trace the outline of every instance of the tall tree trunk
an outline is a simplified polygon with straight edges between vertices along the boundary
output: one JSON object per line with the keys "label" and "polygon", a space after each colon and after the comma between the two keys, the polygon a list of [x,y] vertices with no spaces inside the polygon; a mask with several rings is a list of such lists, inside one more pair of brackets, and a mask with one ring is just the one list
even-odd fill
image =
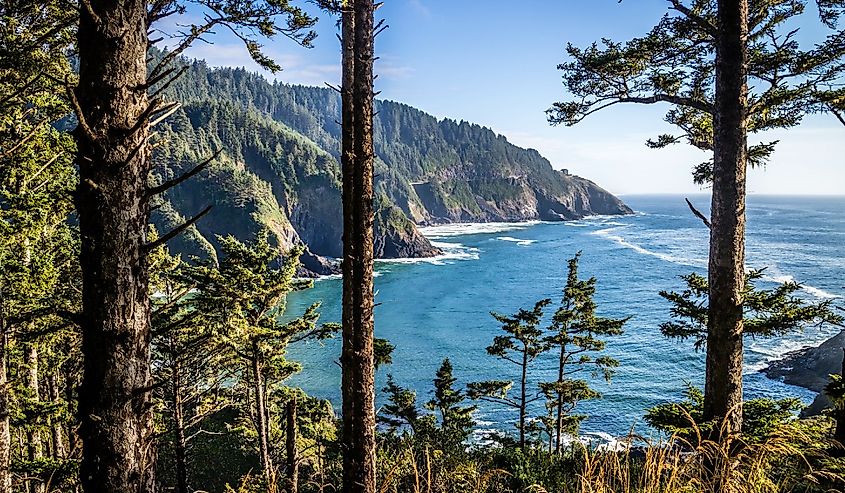
{"label": "tall tree trunk", "polygon": [[8,339],[5,318],[5,300],[3,291],[0,286],[0,493],[11,493],[11,470],[10,466],[11,456],[11,441],[9,408],[10,400],[7,371],[8,359],[7,355]]}
{"label": "tall tree trunk", "polygon": [[[40,402],[39,369],[38,364],[39,360],[38,348],[35,342],[30,342],[25,345],[25,352],[24,356],[25,364],[25,384],[29,392],[30,397],[35,403]],[[43,449],[40,431],[36,423],[33,426],[26,431],[27,449],[27,453],[29,461],[34,462],[43,459]],[[45,485],[41,479],[33,479],[29,481],[31,489],[34,493],[43,493]]]}
{"label": "tall tree trunk", "polygon": [[718,0],[718,32],[716,46],[716,71],[713,180],[709,264],[709,299],[704,418],[715,422],[714,440],[741,431],[742,420],[743,308],[742,292],[744,285],[746,174],[747,158],[747,82],[748,0]]}
{"label": "tall tree trunk", "polygon": [[298,472],[299,460],[297,448],[297,401],[295,395],[287,402],[286,417],[286,451],[287,461],[286,465],[287,493],[298,493]]}
{"label": "tall tree trunk", "polygon": [[260,362],[257,344],[254,344],[252,358],[251,362],[254,382],[255,402],[256,407],[255,412],[255,420],[259,443],[259,456],[264,475],[269,485],[270,491],[275,491],[275,474],[270,453],[269,442],[269,429],[267,405],[263,374]]}
{"label": "tall tree trunk", "polygon": [[[559,456],[562,451],[563,418],[564,417],[563,408],[564,404],[562,391],[558,388],[558,393],[556,407],[556,425],[555,432],[556,436],[555,451]],[[565,374],[565,365],[566,361],[565,357],[566,353],[566,347],[565,343],[561,342],[559,361],[558,383],[563,382]]]}
{"label": "tall tree trunk", "polygon": [[146,0],[88,0],[80,10],[78,33],[79,83],[75,91],[79,124],[75,131],[78,149],[79,183],[75,196],[81,239],[82,301],[83,310],[82,341],[84,368],[79,398],[80,434],[83,450],[80,472],[82,486],[87,493],[148,492],[154,489],[154,448],[151,442],[152,418],[150,399],[150,314],[147,264],[144,245],[149,213],[145,190],[150,164],[146,55],[147,49]]}
{"label": "tall tree trunk", "polygon": [[527,413],[527,399],[526,395],[527,379],[528,353],[527,348],[523,348],[523,354],[520,384],[520,397],[519,420],[519,443],[520,449],[524,450],[526,445],[525,432],[525,424]]}
{"label": "tall tree trunk", "polygon": [[176,481],[177,493],[188,493],[187,472],[187,446],[185,434],[184,413],[184,405],[182,393],[181,378],[181,366],[179,360],[179,355],[171,341],[171,387],[173,402],[173,416],[175,440],[174,449],[176,473]]}
{"label": "tall tree trunk", "polygon": [[[57,459],[61,459],[65,458],[67,454],[64,441],[64,431],[60,420],[52,420],[50,423],[51,442],[52,456]],[[51,403],[56,406],[60,405],[59,391],[58,386],[58,379],[55,372],[51,372],[48,376],[47,381],[47,387],[48,397]]]}
{"label": "tall tree trunk", "polygon": [[[80,456],[79,438],[77,432],[77,424],[73,419],[68,419],[65,426],[65,432],[67,437],[68,449],[68,457],[78,459]],[[64,391],[65,401],[70,407],[70,403],[78,402],[78,397],[77,393],[79,385],[79,379],[73,375],[74,373],[67,364],[65,374]]]}
{"label": "tall tree trunk", "polygon": [[[845,446],[845,405],[843,405],[835,411],[836,425],[834,435],[834,439],[839,442],[840,445]],[[841,376],[842,381],[845,382],[845,348],[843,348],[843,358]],[[837,453],[841,456],[845,454],[840,448]]]}
{"label": "tall tree trunk", "polygon": [[373,493],[375,489],[375,432],[373,330],[373,163],[374,159],[373,140],[373,16],[374,6],[372,0],[351,0],[344,3],[342,22],[343,40],[342,114],[343,212],[344,216],[343,249],[343,346],[341,359],[342,365],[343,428],[342,433],[343,455],[343,492],[348,493]]}

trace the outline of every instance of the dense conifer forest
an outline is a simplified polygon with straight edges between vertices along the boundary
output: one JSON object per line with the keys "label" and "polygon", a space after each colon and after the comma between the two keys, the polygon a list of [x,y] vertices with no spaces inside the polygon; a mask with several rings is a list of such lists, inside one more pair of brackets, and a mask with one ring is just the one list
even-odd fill
{"label": "dense conifer forest", "polygon": [[[463,382],[447,356],[425,389],[412,389],[391,375],[376,389],[376,373],[391,374],[394,344],[374,335],[374,259],[381,257],[422,257],[440,254],[417,226],[464,221],[569,221],[595,214],[630,214],[632,209],[591,181],[557,170],[535,150],[519,148],[486,127],[432,116],[402,103],[376,99],[374,65],[383,21],[373,0],[259,0],[3,0],[0,25],[0,493],[305,492],[809,492],[845,491],[845,373],[830,375],[824,392],[833,404],[823,415],[799,418],[800,399],[743,399],[743,341],[775,337],[811,326],[843,326],[843,308],[837,300],[802,297],[797,282],[762,285],[763,271],[745,268],[746,169],[765,165],[778,142],[749,143],[749,135],[798,126],[806,114],[829,113],[843,121],[845,60],[844,0],[668,0],[652,31],[626,42],[603,39],[584,47],[569,45],[562,63],[563,101],[549,101],[548,123],[571,126],[617,105],[666,103],[666,121],[679,131],[647,141],[651,148],[687,143],[712,155],[689,178],[711,188],[710,216],[688,205],[710,234],[707,274],[687,274],[683,290],[659,292],[667,306],[661,332],[706,355],[705,386],[681,388],[642,416],[658,438],[622,437],[615,446],[585,445],[578,439],[585,401],[602,399],[596,385],[624,371],[606,346],[623,333],[638,307],[619,317],[607,317],[598,296],[612,281],[582,275],[578,263],[592,252],[570,252],[563,285],[548,287],[558,294],[505,314],[493,310],[485,323],[500,329],[477,359],[503,362],[510,371]],[[270,42],[312,45],[316,20],[337,24],[342,62],[340,87],[318,88],[272,82],[243,69],[214,69],[183,56],[186,49],[224,29],[234,34],[254,61],[270,71],[281,68],[262,46]],[[341,402],[334,405],[289,384],[303,366],[287,353],[292,344],[340,338]],[[319,301],[301,310],[288,305],[289,294],[313,288],[313,274],[342,273],[342,319],[324,319]],[[494,432],[482,433],[475,419],[482,403],[513,409],[514,420]],[[796,19],[818,26],[823,35],[806,46],[789,26]],[[553,377],[534,385],[538,362],[554,360]]]}

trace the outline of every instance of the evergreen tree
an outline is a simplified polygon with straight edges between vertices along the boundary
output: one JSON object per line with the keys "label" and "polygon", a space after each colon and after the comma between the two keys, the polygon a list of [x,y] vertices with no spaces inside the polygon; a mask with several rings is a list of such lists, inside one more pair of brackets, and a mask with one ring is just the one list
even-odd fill
{"label": "evergreen tree", "polygon": [[[155,488],[153,475],[150,350],[150,313],[147,253],[158,244],[147,242],[146,231],[150,216],[150,199],[196,173],[149,188],[148,175],[152,170],[150,128],[174,112],[179,106],[160,97],[160,90],[180,75],[168,64],[191,44],[217,27],[226,27],[244,41],[248,52],[260,65],[270,69],[280,68],[262,52],[256,38],[283,34],[307,46],[313,38],[313,20],[288,2],[225,0],[221,2],[190,2],[202,12],[200,23],[174,33],[176,46],[154,67],[147,69],[147,50],[159,40],[148,39],[148,33],[166,29],[161,20],[185,13],[187,2],[179,0],[86,0],[78,10],[72,5],[67,9],[79,15],[77,34],[78,84],[67,88],[76,116],[77,163],[80,178],[75,195],[82,245],[81,250],[84,372],[79,405],[83,451],[80,476],[86,492],[151,491]],[[201,218],[202,213],[155,241],[162,244]]]}
{"label": "evergreen tree", "polygon": [[[703,394],[699,388],[688,385],[681,402],[661,404],[649,409],[645,416],[646,422],[651,426],[672,436],[693,447],[698,445],[697,440],[708,433],[713,424],[703,421]],[[759,398],[746,401],[744,407],[743,438],[750,442],[759,442],[768,438],[779,426],[796,419],[796,412],[801,410],[804,406],[798,398],[773,399],[767,398]]]}
{"label": "evergreen tree", "polygon": [[531,310],[520,309],[515,315],[509,316],[493,313],[493,317],[502,324],[502,329],[506,334],[494,337],[493,343],[486,349],[488,354],[519,367],[519,397],[510,397],[508,394],[515,382],[507,380],[494,380],[468,383],[468,395],[472,398],[504,405],[516,409],[518,413],[519,448],[525,450],[528,412],[528,406],[543,397],[541,393],[529,396],[528,381],[529,366],[539,355],[548,350],[548,344],[543,337],[543,332],[540,327],[545,307],[552,303],[548,298],[537,302]]}
{"label": "evergreen tree", "polygon": [[[757,285],[762,281],[765,269],[748,271],[745,276],[741,294],[745,335],[752,337],[773,337],[804,329],[808,326],[819,326],[823,324],[841,324],[842,318],[833,311],[832,300],[810,301],[795,295],[802,289],[800,284],[793,281],[782,283],[771,289],[760,289]],[[693,273],[682,277],[687,287],[681,292],[661,291],[660,295],[672,304],[671,312],[673,319],[660,325],[661,332],[667,337],[684,340],[692,339],[696,350],[704,349],[709,343],[707,336],[708,319],[707,298],[709,292],[707,279],[700,275]]]}
{"label": "evergreen tree", "polygon": [[[802,286],[795,282],[787,282],[770,289],[761,289],[757,287],[763,276],[764,270],[755,270],[746,273],[741,294],[744,335],[751,337],[773,337],[796,331],[812,325],[840,324],[843,318],[833,312],[831,300],[812,302],[795,296]],[[688,287],[680,292],[661,291],[660,295],[672,303],[672,320],[661,324],[661,331],[665,336],[683,340],[692,339],[696,350],[703,350],[712,342],[708,337],[708,322],[709,312],[707,304],[709,290],[707,279],[700,275],[693,273],[682,277]],[[649,413],[648,420],[656,427],[666,430],[680,429],[679,421],[688,423],[689,419],[682,416],[666,418],[666,410],[671,407],[657,407]],[[719,433],[713,429],[723,425],[705,413],[700,416],[693,415],[696,425],[710,432]],[[759,427],[746,422],[740,432],[759,433]],[[782,404],[791,410],[795,405]],[[759,401],[752,404],[759,409]],[[695,398],[689,401],[695,404]]]}
{"label": "evergreen tree", "polygon": [[336,327],[332,324],[317,325],[319,303],[313,304],[299,317],[284,321],[287,295],[291,292],[311,287],[313,281],[295,279],[300,251],[295,249],[280,261],[278,251],[270,244],[267,231],[263,231],[251,244],[243,244],[231,236],[218,239],[222,247],[219,266],[207,259],[187,269],[187,275],[198,290],[191,300],[192,307],[215,324],[218,336],[229,351],[228,355],[240,364],[240,368],[233,369],[248,388],[249,415],[257,437],[259,455],[264,479],[271,489],[275,488],[276,479],[271,440],[271,420],[270,405],[285,380],[301,368],[298,364],[285,358],[285,350],[290,343],[312,338],[323,339],[331,336]]}
{"label": "evergreen tree", "polygon": [[[802,50],[796,38],[798,31],[789,25],[803,15],[809,1],[777,0],[670,0],[669,12],[648,35],[621,44],[607,39],[583,49],[569,45],[566,49],[572,60],[558,66],[564,73],[564,84],[575,100],[557,103],[548,111],[550,123],[574,125],[591,114],[614,105],[669,103],[672,107],[665,120],[679,128],[682,135],[663,135],[647,144],[657,148],[683,141],[712,154],[712,158],[694,169],[695,181],[712,183],[711,227],[709,264],[708,331],[704,412],[707,419],[719,419],[726,423],[713,431],[739,431],[742,419],[742,317],[741,294],[744,285],[746,167],[762,165],[772,153],[776,142],[748,145],[747,134],[798,125],[804,114],[816,108],[817,86],[834,80],[841,72],[840,60],[845,52],[840,36],[829,37],[810,49]],[[838,1],[818,1],[823,23],[832,28],[845,6]]]}
{"label": "evergreen tree", "polygon": [[381,409],[377,417],[378,421],[388,426],[390,432],[395,435],[402,430],[408,429],[417,437],[424,440],[428,438],[434,421],[430,415],[422,414],[417,406],[416,392],[412,390],[397,385],[392,375],[388,374],[386,385],[383,390],[387,396],[388,401]]}
{"label": "evergreen tree", "polygon": [[466,397],[463,390],[455,388],[456,379],[453,375],[453,368],[449,359],[445,358],[437,372],[434,381],[434,397],[426,403],[425,407],[432,411],[436,411],[440,417],[440,424],[439,428],[440,436],[439,442],[446,447],[453,446],[460,446],[470,435],[474,426],[473,413],[477,410],[476,406],[463,406]]}
{"label": "evergreen tree", "polygon": [[[76,355],[73,351],[75,312],[78,308],[74,288],[76,241],[67,220],[72,208],[70,192],[75,183],[72,159],[74,148],[72,138],[57,128],[69,110],[61,85],[56,81],[72,75],[66,52],[71,47],[75,12],[59,1],[28,2],[12,1],[3,4],[0,31],[0,493],[25,489],[34,493],[43,492],[50,479],[55,487],[68,487],[67,429],[72,429],[68,403],[57,394],[58,387],[73,380],[73,376],[62,372],[62,364]],[[17,477],[25,482],[14,481],[11,464],[14,460]],[[21,435],[16,445],[12,440],[14,427]]]}
{"label": "evergreen tree", "polygon": [[342,74],[342,144],[341,148],[343,224],[343,299],[342,314],[343,338],[341,362],[342,372],[343,429],[342,434],[343,466],[343,493],[374,493],[376,471],[375,410],[374,403],[375,389],[373,261],[374,257],[374,192],[373,181],[375,157],[373,144],[374,64],[374,0],[344,0],[338,7],[341,12]]}
{"label": "evergreen tree", "polygon": [[[199,459],[189,454],[191,442],[201,434],[206,422],[218,413],[232,405],[231,389],[225,383],[235,377],[226,364],[226,354],[208,319],[192,306],[191,290],[196,287],[182,272],[185,268],[180,257],[171,255],[164,245],[150,252],[150,288],[152,295],[152,321],[153,337],[152,348],[153,374],[161,418],[156,420],[160,424],[158,448],[172,450],[176,493],[188,493],[192,467]],[[163,478],[157,478],[161,485]],[[153,232],[151,238],[157,237]]]}
{"label": "evergreen tree", "polygon": [[[835,421],[835,426],[833,438],[843,447],[845,447],[845,348],[843,348],[843,356],[842,369],[839,374],[830,374],[829,381],[824,390],[825,395],[831,400],[832,406],[830,414]],[[841,450],[835,452],[839,455],[845,455]]]}
{"label": "evergreen tree", "polygon": [[581,252],[569,260],[567,281],[561,303],[553,317],[546,340],[550,348],[559,350],[557,380],[541,383],[540,387],[548,400],[548,406],[554,413],[555,452],[561,453],[563,433],[577,434],[581,422],[586,416],[572,414],[579,401],[601,397],[599,393],[591,388],[587,380],[579,377],[586,371],[602,375],[608,382],[619,362],[609,356],[597,356],[606,348],[606,343],[597,337],[620,335],[626,319],[610,319],[596,316],[596,304],[594,300],[596,279],[582,280],[578,278],[578,263]]}

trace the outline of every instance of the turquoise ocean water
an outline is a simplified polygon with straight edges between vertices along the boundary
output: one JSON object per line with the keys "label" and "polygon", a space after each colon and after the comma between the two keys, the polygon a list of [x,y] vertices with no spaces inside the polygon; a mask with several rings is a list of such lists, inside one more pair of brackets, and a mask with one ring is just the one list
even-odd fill
{"label": "turquoise ocean water", "polygon": [[[694,352],[691,342],[668,340],[661,335],[657,326],[668,317],[669,306],[657,293],[662,289],[680,289],[684,286],[678,276],[691,272],[706,273],[707,229],[689,213],[682,196],[628,196],[622,198],[636,211],[635,215],[591,218],[567,223],[475,224],[441,226],[423,229],[425,234],[446,253],[435,259],[384,261],[377,262],[376,333],[394,343],[393,364],[379,371],[376,384],[381,388],[388,372],[402,385],[416,389],[421,403],[429,399],[435,371],[444,357],[451,358],[459,382],[516,377],[513,367],[486,355],[485,349],[499,328],[488,312],[510,313],[546,297],[559,300],[565,279],[567,259],[582,250],[581,274],[598,278],[597,300],[601,316],[632,316],[624,335],[610,340],[607,352],[622,363],[611,384],[595,381],[604,398],[579,404],[580,411],[589,415],[581,430],[589,434],[624,436],[633,426],[648,434],[642,419],[645,409],[658,403],[679,399],[686,382],[703,386],[703,354]],[[748,205],[747,266],[766,269],[766,284],[793,279],[805,285],[801,295],[811,299],[831,299],[845,307],[845,197],[793,197],[751,196]],[[818,344],[838,331],[830,327],[772,339],[746,340],[745,397],[797,396],[810,403],[814,393],[768,379],[758,371],[765,363],[801,346]],[[302,363],[304,370],[290,381],[316,396],[329,399],[339,408],[339,339],[320,344],[310,342],[291,348],[290,357]],[[322,321],[340,321],[340,280],[328,278],[316,282],[314,289],[292,295],[288,303],[289,314],[301,312],[311,301],[322,300]],[[479,429],[511,430],[517,414],[510,410],[483,403],[477,415]],[[554,380],[555,364],[551,355],[536,362],[531,381]],[[707,213],[709,196],[691,196],[698,208]]]}

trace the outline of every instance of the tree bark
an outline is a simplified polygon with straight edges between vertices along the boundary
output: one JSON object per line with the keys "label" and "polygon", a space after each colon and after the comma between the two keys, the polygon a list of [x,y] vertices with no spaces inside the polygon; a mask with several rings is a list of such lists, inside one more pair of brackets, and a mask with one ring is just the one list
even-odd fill
{"label": "tree bark", "polygon": [[[50,446],[53,458],[58,459],[63,459],[67,453],[65,448],[64,431],[62,428],[61,420],[50,421]],[[57,406],[61,404],[59,400],[59,382],[54,371],[47,376],[47,397],[53,405]]]}
{"label": "tree bark", "polygon": [[[35,342],[30,342],[25,345],[25,352],[24,356],[25,364],[25,383],[31,399],[35,402],[40,402],[39,369],[39,356],[37,346]],[[38,461],[43,458],[43,447],[40,431],[36,423],[32,427],[27,430],[26,434],[28,459],[32,462]],[[43,493],[45,485],[41,479],[29,479],[29,485],[34,493]]]}
{"label": "tree bark", "polygon": [[741,431],[742,419],[743,311],[742,291],[744,286],[746,172],[747,162],[747,112],[748,32],[747,27],[748,7],[747,0],[718,0],[718,29],[716,45],[716,63],[713,180],[708,278],[709,282],[709,297],[704,419],[715,423],[713,439],[718,440]]}
{"label": "tree bark", "polygon": [[[835,411],[836,421],[836,425],[834,433],[834,439],[839,442],[840,445],[845,446],[845,405]],[[842,381],[845,382],[845,348],[843,348],[843,360],[841,374]],[[839,456],[845,455],[845,453],[840,448],[837,452]]]}
{"label": "tree bark", "polygon": [[81,9],[78,31],[79,83],[75,91],[79,124],[75,131],[78,151],[79,181],[75,196],[81,239],[81,252],[83,321],[82,325],[83,378],[79,398],[80,436],[84,446],[80,468],[81,483],[86,493],[147,492],[154,490],[154,448],[151,443],[152,417],[150,398],[150,314],[147,265],[144,248],[149,209],[144,193],[150,165],[149,137],[146,54],[147,49],[146,0],[88,0]]}
{"label": "tree bark", "polygon": [[523,356],[521,372],[520,387],[519,427],[519,443],[520,449],[524,450],[526,445],[525,434],[525,424],[527,413],[527,399],[526,395],[527,377],[528,355],[528,350],[524,346],[523,351]]}
{"label": "tree bark", "polygon": [[297,448],[297,401],[295,395],[287,402],[286,417],[286,452],[287,460],[286,465],[287,493],[298,493],[298,472],[299,460]]}
{"label": "tree bark", "polygon": [[3,292],[0,286],[0,493],[11,493],[12,489],[10,464],[11,456],[11,441],[9,407],[9,391],[7,369],[8,359],[7,355],[8,339],[5,320],[5,306]]}
{"label": "tree bark", "polygon": [[263,375],[258,352],[257,344],[254,344],[253,353],[251,362],[254,382],[255,402],[256,407],[255,412],[255,420],[259,443],[259,456],[264,475],[268,483],[270,491],[275,491],[275,474],[270,453],[269,440],[269,427],[266,400],[266,395]]}
{"label": "tree bark", "polygon": [[[558,393],[558,397],[556,405],[556,427],[555,432],[556,436],[555,449],[556,454],[560,455],[562,450],[563,418],[563,408],[564,404],[563,399],[563,395],[559,388]],[[562,341],[559,356],[559,365],[558,382],[562,383],[565,375],[566,351],[566,346]]]}
{"label": "tree bark", "polygon": [[345,2],[342,17],[343,46],[342,115],[343,211],[344,216],[343,249],[343,329],[342,368],[343,426],[342,435],[343,457],[343,492],[348,493],[373,493],[375,489],[375,430],[373,332],[374,327],[373,314],[373,164],[374,160],[373,139],[373,58],[374,54],[373,25],[373,0],[350,0]]}
{"label": "tree bark", "polygon": [[178,352],[171,341],[171,388],[173,399],[173,410],[174,432],[175,438],[174,449],[176,473],[176,488],[177,493],[188,493],[187,470],[187,446],[185,434],[184,415],[184,404],[182,395],[181,374],[181,367]]}

